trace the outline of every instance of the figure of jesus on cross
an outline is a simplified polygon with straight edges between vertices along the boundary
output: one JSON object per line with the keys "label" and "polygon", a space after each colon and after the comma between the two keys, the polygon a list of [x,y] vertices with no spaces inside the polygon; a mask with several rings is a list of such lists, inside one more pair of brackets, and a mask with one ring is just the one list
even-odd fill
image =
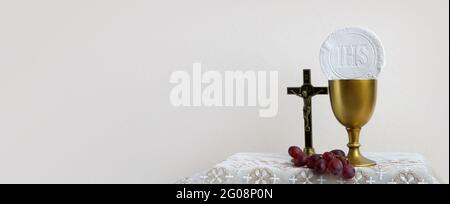
{"label": "figure of jesus on cross", "polygon": [[314,87],[311,83],[311,78],[310,69],[303,69],[303,85],[300,87],[287,87],[287,94],[291,95],[293,94],[303,98],[304,103],[303,106],[304,130],[305,138],[305,146],[304,151],[307,155],[311,155],[315,152],[313,147],[312,140],[312,105],[311,101],[312,97],[318,94],[320,95],[324,95],[328,94],[328,87]]}

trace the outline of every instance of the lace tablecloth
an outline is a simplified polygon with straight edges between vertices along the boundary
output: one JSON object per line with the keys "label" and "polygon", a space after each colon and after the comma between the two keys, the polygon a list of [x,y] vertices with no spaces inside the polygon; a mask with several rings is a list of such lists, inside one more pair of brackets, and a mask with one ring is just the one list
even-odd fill
{"label": "lace tablecloth", "polygon": [[377,162],[377,165],[370,167],[357,167],[355,177],[347,180],[331,175],[316,175],[309,169],[301,167],[293,167],[289,155],[285,154],[267,153],[237,153],[210,169],[192,176],[184,178],[175,183],[181,183],[218,184],[222,183],[245,184],[346,184],[374,184],[378,183],[389,184],[419,184],[438,183],[438,182],[426,164],[423,155],[412,153],[365,153],[365,156]]}

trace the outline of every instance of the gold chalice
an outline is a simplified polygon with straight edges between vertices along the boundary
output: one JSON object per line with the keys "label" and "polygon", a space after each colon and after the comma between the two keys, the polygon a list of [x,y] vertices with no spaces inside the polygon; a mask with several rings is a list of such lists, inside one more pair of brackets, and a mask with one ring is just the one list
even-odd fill
{"label": "gold chalice", "polygon": [[329,92],[333,112],[338,121],[344,126],[345,126],[348,133],[349,141],[347,145],[349,149],[348,156],[348,161],[355,166],[371,166],[376,164],[375,161],[370,160],[361,155],[359,147],[360,147],[359,138],[361,128],[369,121],[373,113],[376,101],[377,83],[376,79],[371,79],[367,80],[329,80]]}

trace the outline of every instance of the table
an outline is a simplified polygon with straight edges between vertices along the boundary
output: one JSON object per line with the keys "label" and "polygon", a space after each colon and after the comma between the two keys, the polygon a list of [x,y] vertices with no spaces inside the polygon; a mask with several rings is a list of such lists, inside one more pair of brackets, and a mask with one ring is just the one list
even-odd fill
{"label": "table", "polygon": [[316,175],[309,169],[302,167],[294,167],[290,161],[290,155],[277,153],[238,153],[233,155],[211,168],[203,172],[187,177],[180,179],[175,183],[190,184],[294,184],[426,184],[439,183],[433,175],[430,169],[427,165],[423,156],[415,153],[365,153],[365,156],[377,162],[377,165],[370,167],[357,167],[355,177],[351,179],[346,180],[336,176],[326,174],[324,175]]}

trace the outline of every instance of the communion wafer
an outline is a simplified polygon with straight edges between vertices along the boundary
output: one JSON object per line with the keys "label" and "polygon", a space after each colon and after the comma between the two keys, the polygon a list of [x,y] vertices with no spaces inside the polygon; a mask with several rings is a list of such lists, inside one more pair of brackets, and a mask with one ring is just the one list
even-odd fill
{"label": "communion wafer", "polygon": [[336,31],[330,34],[321,46],[320,53],[320,64],[323,72],[329,80],[342,79],[376,79],[384,65],[384,49],[381,42],[375,33],[364,28],[356,27],[348,27]]}

